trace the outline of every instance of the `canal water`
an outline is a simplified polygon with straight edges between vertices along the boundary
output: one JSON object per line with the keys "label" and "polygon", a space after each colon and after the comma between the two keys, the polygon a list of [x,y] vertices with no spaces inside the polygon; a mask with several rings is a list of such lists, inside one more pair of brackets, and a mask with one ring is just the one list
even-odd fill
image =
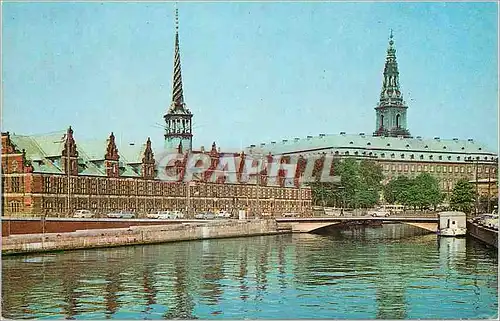
{"label": "canal water", "polygon": [[24,256],[2,257],[2,315],[7,318],[130,319],[372,319],[427,319],[496,318],[498,307],[497,252],[471,239],[461,238],[439,238],[433,234],[424,235],[403,225],[393,224],[375,228],[355,227],[345,230],[330,230],[322,235],[300,234],[197,241],[106,249],[84,250]]}

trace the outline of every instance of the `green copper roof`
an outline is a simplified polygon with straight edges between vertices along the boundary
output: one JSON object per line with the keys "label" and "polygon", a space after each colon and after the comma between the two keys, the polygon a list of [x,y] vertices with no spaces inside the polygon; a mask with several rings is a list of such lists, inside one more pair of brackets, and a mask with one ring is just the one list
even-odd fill
{"label": "green copper roof", "polygon": [[[10,135],[11,140],[18,150],[24,150],[26,157],[31,163],[36,173],[64,174],[63,167],[61,163],[61,156],[64,146],[64,136],[65,132],[61,131],[53,134],[25,136],[21,135]],[[94,140],[80,141],[76,140],[78,155],[79,175],[106,176],[106,170],[104,164],[104,158],[106,153],[107,139],[102,140]],[[128,145],[123,148],[124,156],[121,152],[122,148],[118,146],[120,157],[119,163],[121,176],[130,177],[140,177],[140,164],[142,161],[143,145],[136,145],[133,149]],[[134,165],[129,163],[139,163]]]}
{"label": "green copper roof", "polygon": [[373,136],[361,134],[357,135],[349,134],[340,134],[338,135],[331,135],[309,136],[305,138],[295,138],[269,143],[257,144],[253,147],[248,147],[246,152],[250,153],[277,154],[302,154],[321,153],[325,152],[331,154],[368,156],[380,158],[414,160],[426,160],[447,162],[452,161],[464,161],[466,156],[478,157],[482,160],[491,160],[497,157],[496,153],[480,143],[473,140],[410,138]]}

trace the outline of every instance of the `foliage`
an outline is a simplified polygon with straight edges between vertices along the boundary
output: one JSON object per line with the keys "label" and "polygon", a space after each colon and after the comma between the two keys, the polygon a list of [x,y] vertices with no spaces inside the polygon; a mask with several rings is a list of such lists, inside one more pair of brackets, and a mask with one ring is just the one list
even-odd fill
{"label": "foliage", "polygon": [[431,206],[435,209],[442,201],[444,197],[444,193],[441,193],[437,179],[428,173],[423,173],[412,179],[401,176],[390,181],[384,188],[384,197],[387,202],[392,203],[397,203],[415,208],[423,209]]}
{"label": "foliage", "polygon": [[462,211],[466,213],[470,213],[474,207],[475,195],[474,186],[465,179],[460,179],[456,184],[453,189],[452,194],[450,200],[450,205],[452,209]]}
{"label": "foliage", "polygon": [[391,204],[398,203],[403,204],[403,194],[411,185],[411,181],[408,177],[404,176],[398,176],[398,177],[390,181],[385,185],[383,189],[384,197],[385,201]]}

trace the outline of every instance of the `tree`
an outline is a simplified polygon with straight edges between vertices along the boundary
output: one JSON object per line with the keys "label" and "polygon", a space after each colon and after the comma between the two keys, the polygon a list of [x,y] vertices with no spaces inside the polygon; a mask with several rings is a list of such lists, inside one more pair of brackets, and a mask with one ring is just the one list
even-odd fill
{"label": "tree", "polygon": [[404,198],[403,196],[405,191],[409,189],[412,183],[411,179],[405,176],[399,176],[393,179],[386,184],[383,188],[384,197],[385,201],[391,204],[397,203],[404,204]]}
{"label": "tree", "polygon": [[460,179],[456,184],[453,189],[452,194],[450,200],[450,205],[452,209],[462,211],[466,213],[470,213],[474,205],[475,193],[473,185],[465,179]]}
{"label": "tree", "polygon": [[433,206],[434,210],[440,202],[441,203],[445,195],[440,191],[439,184],[436,178],[431,175],[427,173],[422,173],[413,179],[409,192],[404,195],[413,206],[422,209],[426,207]]}

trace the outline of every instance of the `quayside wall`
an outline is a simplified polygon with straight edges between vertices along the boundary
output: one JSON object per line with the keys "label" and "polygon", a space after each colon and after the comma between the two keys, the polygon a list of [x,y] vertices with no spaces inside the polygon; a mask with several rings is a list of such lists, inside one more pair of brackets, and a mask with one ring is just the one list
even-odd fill
{"label": "quayside wall", "polygon": [[476,224],[470,221],[467,221],[467,233],[477,239],[487,244],[495,247],[498,248],[498,231],[487,227]]}
{"label": "quayside wall", "polygon": [[62,233],[21,234],[2,237],[2,255],[78,249],[148,244],[203,239],[236,237],[279,234],[275,220],[245,220],[243,221],[227,221],[204,223],[188,223],[175,225],[135,226],[124,228],[80,230],[74,232]]}

